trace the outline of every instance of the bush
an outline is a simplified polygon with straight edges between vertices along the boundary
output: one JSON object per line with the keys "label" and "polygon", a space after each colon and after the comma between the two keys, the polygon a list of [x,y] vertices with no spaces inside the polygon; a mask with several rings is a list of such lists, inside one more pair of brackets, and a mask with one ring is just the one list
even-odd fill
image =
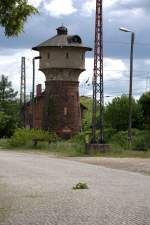
{"label": "bush", "polygon": [[106,130],[105,128],[104,134],[105,142],[108,143],[109,143],[111,138],[112,138],[113,135],[117,133],[117,130],[112,128],[107,128]]}
{"label": "bush", "polygon": [[133,136],[133,140],[132,147],[133,150],[139,150],[137,151],[142,150],[140,151],[144,150],[142,151],[150,150],[150,131],[136,131],[136,135]]}
{"label": "bush", "polygon": [[71,142],[81,144],[86,144],[84,143],[88,140],[87,139],[90,141],[91,136],[91,132],[89,131],[85,131],[87,132],[83,132],[76,135],[72,137],[73,138],[69,141]]}
{"label": "bush", "polygon": [[118,145],[123,149],[127,149],[128,147],[128,146],[127,131],[122,131],[118,132],[111,137],[109,142],[113,144],[117,144]]}
{"label": "bush", "polygon": [[30,142],[32,142],[32,140],[37,138],[38,139],[44,139],[46,141],[55,142],[59,140],[58,136],[54,133],[50,133],[42,130],[38,130],[30,129],[32,130],[26,129],[16,129],[13,135],[9,141],[10,146],[14,147],[18,147],[27,145]]}
{"label": "bush", "polygon": [[5,114],[7,113],[1,112],[0,113],[0,138],[9,137],[12,135],[17,126],[16,127],[16,122],[12,116]]}
{"label": "bush", "polygon": [[[141,150],[147,151],[145,150],[150,150],[150,131],[142,131],[137,129],[133,129],[132,132],[132,150],[137,150],[137,151]],[[126,150],[127,148],[128,150],[128,138],[127,140],[128,132],[126,131],[120,131],[122,132],[118,132],[111,137],[109,142],[116,145],[121,146],[119,147]]]}
{"label": "bush", "polygon": [[77,184],[73,187],[73,190],[79,190],[88,189],[88,185],[85,183],[81,183],[81,182]]}

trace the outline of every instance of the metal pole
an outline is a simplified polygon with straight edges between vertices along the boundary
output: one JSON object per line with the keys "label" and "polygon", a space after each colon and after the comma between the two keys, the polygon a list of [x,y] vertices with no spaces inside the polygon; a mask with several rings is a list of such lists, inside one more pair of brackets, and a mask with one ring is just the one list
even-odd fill
{"label": "metal pole", "polygon": [[131,147],[132,139],[132,91],[133,75],[133,62],[134,48],[135,34],[133,31],[131,34],[131,45],[130,60],[130,78],[129,93],[129,117],[128,132],[128,139],[129,147]]}
{"label": "metal pole", "polygon": [[35,128],[35,123],[34,125],[35,119],[35,105],[33,104],[35,104],[34,100],[35,90],[35,60],[40,59],[41,59],[41,56],[36,56],[38,57],[34,57],[32,61],[33,63],[33,76],[32,91],[32,128]]}
{"label": "metal pole", "polygon": [[[94,57],[94,67],[93,86],[93,110],[92,129],[92,143],[95,144],[97,143],[102,144],[104,143],[104,97],[104,93],[103,74],[103,0],[96,0],[96,11],[95,30],[95,38]],[[99,111],[99,137],[97,141],[96,139],[96,130],[97,120],[96,116],[98,109]]]}
{"label": "metal pole", "polygon": [[34,128],[34,98],[35,84],[35,58],[33,58],[33,77],[32,90],[32,128]]}

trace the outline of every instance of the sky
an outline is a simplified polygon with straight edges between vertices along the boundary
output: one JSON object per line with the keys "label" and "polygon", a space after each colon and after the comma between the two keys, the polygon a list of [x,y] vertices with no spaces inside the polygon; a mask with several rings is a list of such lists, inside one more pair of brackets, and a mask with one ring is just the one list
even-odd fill
{"label": "sky", "polygon": [[[104,16],[104,79],[105,101],[111,101],[112,98],[124,94],[128,94],[129,78],[129,66],[130,44],[130,33],[126,33],[119,31],[119,27],[125,27],[135,32],[134,63],[133,92],[136,99],[144,92],[150,90],[150,34],[149,30],[150,20],[150,4],[149,0],[104,0],[103,14]],[[4,34],[4,29],[0,27],[0,74],[5,74],[12,82],[15,89],[19,91],[20,85],[21,57],[26,56],[27,76],[27,92],[30,93],[32,85],[32,58],[37,55],[37,52],[31,50],[32,47],[48,39],[56,34],[56,28],[63,24],[68,28],[69,34],[76,34],[80,35],[85,45],[94,48],[95,10],[96,0],[28,0],[28,2],[38,8],[40,14],[29,18],[28,19],[25,25],[24,32],[17,38],[6,38]],[[80,79],[80,95],[92,95],[92,90],[91,85],[93,73],[93,59],[94,55],[93,51],[86,55],[86,71],[81,74]],[[44,85],[45,78],[43,73],[38,70],[38,63],[36,63],[36,84],[41,83]],[[87,86],[86,81],[89,77],[89,83]]]}

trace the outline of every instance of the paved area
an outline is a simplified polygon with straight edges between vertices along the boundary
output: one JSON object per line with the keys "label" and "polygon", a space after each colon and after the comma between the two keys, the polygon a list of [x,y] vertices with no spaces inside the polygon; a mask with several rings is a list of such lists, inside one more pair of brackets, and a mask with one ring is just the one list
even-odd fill
{"label": "paved area", "polygon": [[132,158],[112,158],[106,157],[108,158],[102,157],[73,157],[75,158],[71,158],[71,160],[77,161],[90,164],[103,166],[109,168],[124,170],[130,171],[133,172],[141,173],[145,175],[149,175],[150,177],[150,159]]}
{"label": "paved area", "polygon": [[[48,156],[40,154],[11,152],[7,151],[0,151],[0,225],[86,225],[150,225],[150,177],[143,175],[126,171],[122,171],[89,164],[62,159],[52,158]],[[89,190],[80,190],[78,191],[72,190],[72,187],[80,181],[86,182],[89,186]]]}

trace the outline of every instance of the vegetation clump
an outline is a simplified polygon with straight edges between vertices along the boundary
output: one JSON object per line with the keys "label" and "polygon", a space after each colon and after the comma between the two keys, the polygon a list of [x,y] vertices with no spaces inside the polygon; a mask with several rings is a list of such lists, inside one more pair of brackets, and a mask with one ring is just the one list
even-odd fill
{"label": "vegetation clump", "polygon": [[89,189],[87,183],[84,183],[80,182],[74,186],[73,189],[74,190],[78,190]]}
{"label": "vegetation clump", "polygon": [[59,137],[54,133],[50,133],[42,130],[28,129],[24,129],[18,128],[20,129],[16,129],[12,137],[10,138],[9,143],[11,147],[23,147],[32,146],[33,144],[33,140],[36,139],[42,139],[51,143],[59,140]]}

